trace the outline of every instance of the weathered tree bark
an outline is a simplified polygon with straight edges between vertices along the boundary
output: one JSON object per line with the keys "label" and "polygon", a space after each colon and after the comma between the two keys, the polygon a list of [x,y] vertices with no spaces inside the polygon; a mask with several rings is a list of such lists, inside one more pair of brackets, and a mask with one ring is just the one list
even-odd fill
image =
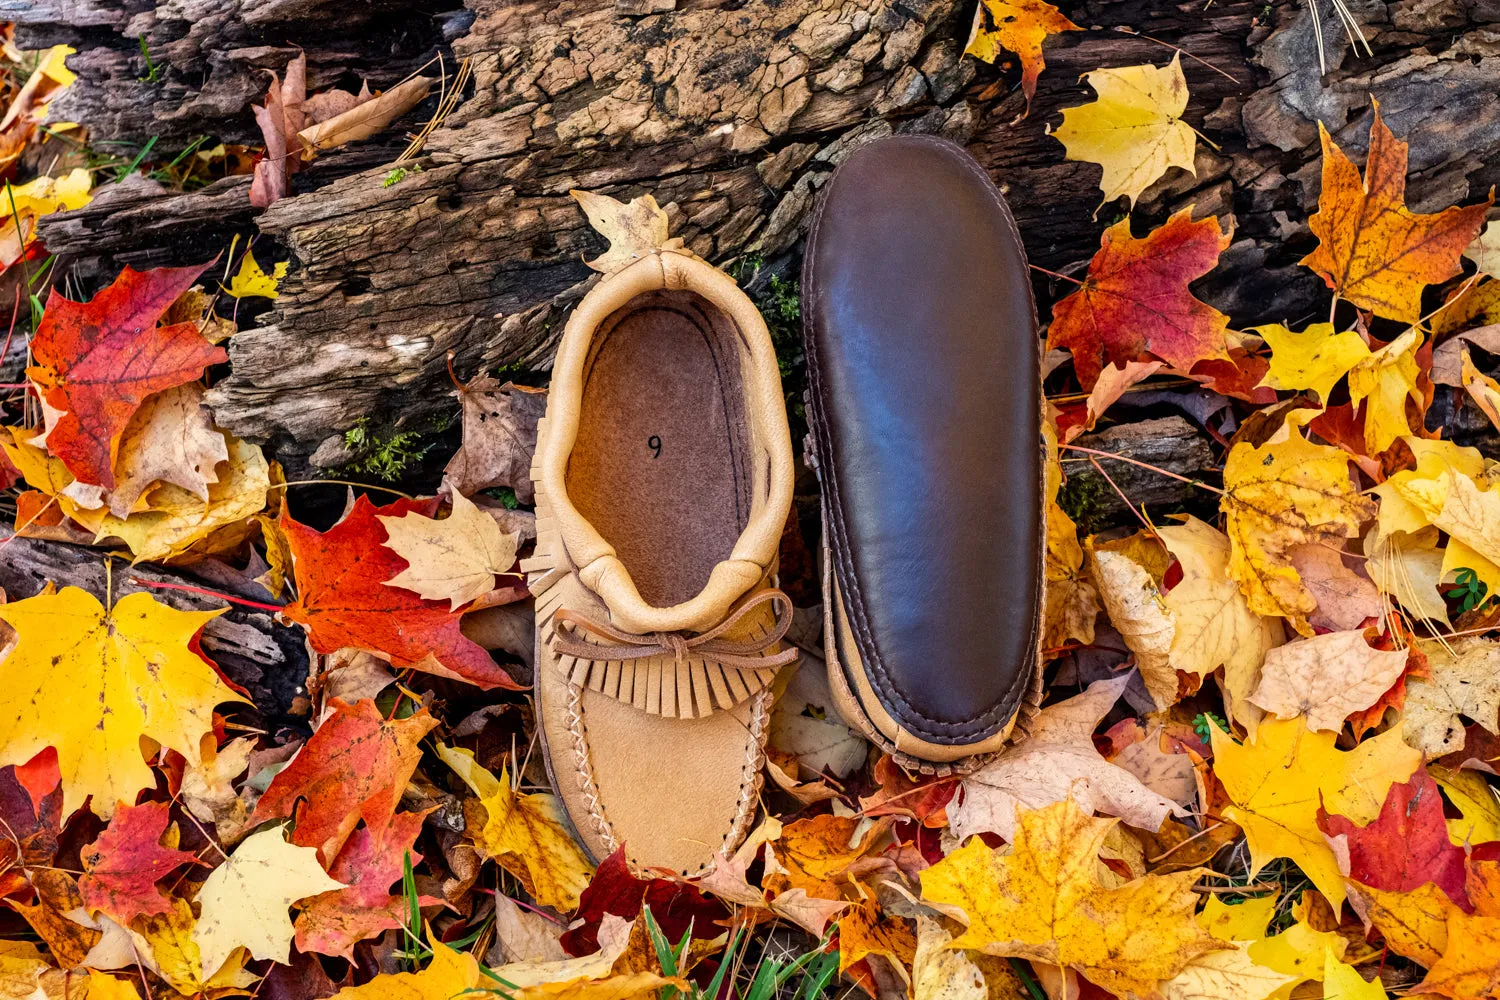
{"label": "weathered tree bark", "polygon": [[[352,20],[346,5],[317,0],[131,0],[123,14],[101,0],[0,1],[0,13],[22,23],[22,42],[69,41],[82,78],[62,113],[90,123],[98,137],[143,140],[151,133],[252,137],[248,103],[265,90],[262,69],[280,67],[299,44],[307,48],[315,85],[355,72],[387,84],[452,36],[453,55],[474,61],[473,91],[427,143],[420,171],[387,188],[382,167],[360,170],[380,144],[320,161],[298,176],[301,193],[254,217],[237,179],[188,195],[136,192],[45,221],[42,236],[86,274],[103,275],[118,263],[206,257],[213,241],[253,223],[288,249],[295,263],[271,312],[231,341],[232,372],[211,391],[217,420],[240,435],[271,443],[294,476],[307,473],[307,456],[362,418],[422,429],[455,412],[443,359],[452,349],[460,375],[500,366],[546,369],[567,308],[590,281],[579,257],[602,248],[567,195],[569,188],[655,194],[693,250],[718,263],[751,254],[783,266],[795,256],[815,191],[850,147],[894,129],[941,133],[964,141],[1007,191],[1033,262],[1057,272],[1080,267],[1119,208],[1098,213],[1098,166],[1064,161],[1062,146],[1045,132],[1060,108],[1091,100],[1078,75],[1102,67],[1167,61],[1179,45],[1192,97],[1185,118],[1218,147],[1200,141],[1196,175],[1174,170],[1135,212],[1138,232],[1186,204],[1237,221],[1236,239],[1198,293],[1241,323],[1304,320],[1327,306],[1317,278],[1295,263],[1313,244],[1305,222],[1319,192],[1318,120],[1355,156],[1364,150],[1372,95],[1396,133],[1411,141],[1410,206],[1423,211],[1478,197],[1500,178],[1500,111],[1492,93],[1500,71],[1500,3],[1349,0],[1375,55],[1358,57],[1320,0],[1236,0],[1221,3],[1100,0],[1061,5],[1085,30],[1048,39],[1046,69],[1028,118],[1014,73],[959,58],[973,4],[964,0],[678,0],[677,9],[636,16],[615,0],[467,0],[467,13],[447,4],[385,3]],[[139,33],[171,62],[165,83],[140,82]],[[1321,17],[1329,72],[1320,73],[1312,17]],[[1037,277],[1043,304],[1068,285]],[[200,235],[183,245],[175,224]],[[392,44],[402,55],[376,65]]]}
{"label": "weathered tree bark", "polygon": [[[267,596],[257,588],[236,585],[227,576],[209,584],[200,578],[153,566],[131,566],[126,560],[115,558],[107,572],[105,554],[85,547],[22,537],[12,539],[10,530],[0,527],[0,589],[11,602],[36,595],[47,582],[84,588],[102,601],[145,590],[164,603],[180,610],[214,610],[226,607],[225,601],[191,592],[145,587],[133,580],[204,587],[263,602]],[[248,690],[260,711],[271,718],[291,714],[299,697],[305,700],[310,658],[305,634],[299,627],[278,625],[270,612],[230,604],[228,612],[209,621],[202,632],[202,647],[229,678]]]}

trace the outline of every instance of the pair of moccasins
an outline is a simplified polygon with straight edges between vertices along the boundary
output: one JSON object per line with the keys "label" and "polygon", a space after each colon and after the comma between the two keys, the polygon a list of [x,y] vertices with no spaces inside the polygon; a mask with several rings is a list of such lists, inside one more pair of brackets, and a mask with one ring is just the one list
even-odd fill
{"label": "pair of moccasins", "polygon": [[[534,463],[538,542],[526,568],[537,614],[536,704],[550,775],[580,840],[597,859],[623,848],[634,866],[700,875],[741,843],[756,815],[776,676],[798,653],[782,640],[792,619],[791,601],[776,588],[777,550],[792,503],[794,462],[776,356],[761,315],[730,278],[686,251],[662,248],[605,277],[576,308],[561,340]],[[1021,242],[999,191],[961,147],[926,137],[896,137],[869,144],[850,156],[828,183],[809,240],[801,286],[809,376],[807,458],[822,482],[826,665],[836,707],[848,723],[911,769],[964,769],[1001,747],[1039,702],[1044,537],[1043,452],[1035,311]]]}

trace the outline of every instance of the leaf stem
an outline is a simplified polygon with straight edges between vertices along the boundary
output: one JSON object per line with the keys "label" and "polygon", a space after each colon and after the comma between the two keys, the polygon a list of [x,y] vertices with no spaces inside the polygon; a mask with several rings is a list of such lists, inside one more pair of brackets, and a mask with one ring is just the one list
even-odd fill
{"label": "leaf stem", "polygon": [[280,612],[284,610],[282,606],[241,598],[205,588],[190,585],[151,581],[132,576],[129,581],[134,585],[155,589],[173,590],[194,593],[214,597],[224,601],[273,612]]}

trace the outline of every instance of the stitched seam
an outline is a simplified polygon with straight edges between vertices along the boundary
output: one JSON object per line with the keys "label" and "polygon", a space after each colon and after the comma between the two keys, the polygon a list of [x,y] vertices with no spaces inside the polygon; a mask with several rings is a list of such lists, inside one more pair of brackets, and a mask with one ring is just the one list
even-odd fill
{"label": "stitched seam", "polygon": [[612,825],[604,813],[593,770],[581,705],[581,686],[571,681],[568,686],[568,698],[565,721],[573,740],[575,772],[588,813],[596,833],[604,844],[608,853],[613,854],[619,847]]}
{"label": "stitched seam", "polygon": [[[815,391],[809,413],[811,426],[818,429],[820,440],[819,462],[829,464],[829,474],[823,483],[832,500],[829,522],[839,543],[833,552],[844,592],[851,598],[847,607],[851,628],[860,644],[869,648],[870,655],[864,658],[878,693],[900,706],[915,736],[971,737],[993,734],[1016,712],[1015,706],[1006,711],[1006,703],[1014,701],[1017,691],[1041,665],[1038,657],[1019,673],[998,703],[986,713],[955,723],[934,719],[913,705],[885,668],[871,631],[861,586],[853,569],[847,537],[844,531],[838,485],[837,464],[831,454],[835,444],[821,407],[822,383],[818,373],[816,338],[808,333],[804,338],[809,370]],[[971,176],[976,176],[998,208],[1019,251],[1023,266],[1027,263],[1025,249],[1012,215],[990,177],[964,154],[956,158]],[[804,287],[818,257],[816,239],[828,191],[813,222],[808,239],[809,250],[804,260]],[[905,138],[939,148],[946,153],[963,150],[955,144],[932,136],[912,135]],[[1039,603],[1031,628],[1032,647],[1038,645],[1040,620],[1045,610]],[[1025,286],[1035,335],[1039,322],[1028,276]],[[804,318],[805,333],[813,326],[814,308]],[[1044,575],[1044,567],[1038,567],[1039,575]],[[1045,540],[1045,521],[1041,533]]]}

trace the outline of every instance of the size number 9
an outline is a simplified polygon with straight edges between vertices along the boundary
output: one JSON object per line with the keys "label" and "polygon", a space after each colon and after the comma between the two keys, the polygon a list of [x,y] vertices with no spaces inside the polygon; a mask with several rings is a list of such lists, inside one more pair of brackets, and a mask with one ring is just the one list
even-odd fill
{"label": "size number 9", "polygon": [[651,435],[648,439],[647,445],[653,452],[653,459],[659,458],[662,447],[662,442],[660,436],[656,435]]}

